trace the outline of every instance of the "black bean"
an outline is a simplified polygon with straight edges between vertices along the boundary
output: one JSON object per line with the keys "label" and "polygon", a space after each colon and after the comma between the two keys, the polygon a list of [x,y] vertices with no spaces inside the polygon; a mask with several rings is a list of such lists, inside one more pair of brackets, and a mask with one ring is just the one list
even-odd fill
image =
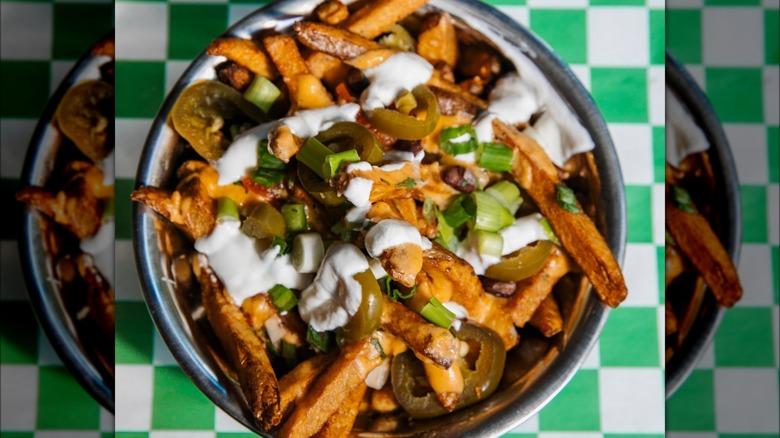
{"label": "black bean", "polygon": [[459,166],[454,166],[443,172],[442,177],[444,182],[457,190],[464,193],[470,193],[476,189],[476,178],[472,173],[463,167]]}
{"label": "black bean", "polygon": [[479,277],[485,291],[495,296],[502,297],[508,297],[515,293],[517,285],[515,281],[503,281],[491,279],[483,276]]}

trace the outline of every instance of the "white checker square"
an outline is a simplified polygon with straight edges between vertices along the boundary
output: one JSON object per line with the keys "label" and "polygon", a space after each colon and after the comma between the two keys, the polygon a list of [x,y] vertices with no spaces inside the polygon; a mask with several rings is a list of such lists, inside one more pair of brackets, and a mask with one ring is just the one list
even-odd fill
{"label": "white checker square", "polygon": [[167,61],[165,64],[166,69],[165,76],[166,74],[165,83],[165,91],[166,95],[169,93],[179,79],[190,64],[190,61]]}
{"label": "white checker square", "polygon": [[768,202],[767,206],[768,210],[769,238],[769,244],[776,245],[780,244],[780,236],[779,238],[780,230],[778,224],[780,224],[780,185],[776,183],[773,184],[769,184],[767,190],[767,196]]}
{"label": "white checker square", "polygon": [[231,26],[241,19],[245,17],[250,13],[257,9],[255,5],[240,5],[242,4],[235,5],[231,4],[228,8],[228,17],[229,25]]}
{"label": "white checker square", "polygon": [[763,14],[760,8],[745,8],[731,7],[729,8],[704,8],[702,12],[702,29],[703,63],[710,66],[754,66],[763,64],[764,49]]}
{"label": "white checker square", "polygon": [[616,148],[624,181],[627,184],[636,184],[647,185],[652,184],[654,175],[652,133],[650,126],[643,124],[625,124],[611,123],[608,127]]}
{"label": "white checker square", "polygon": [[653,66],[648,69],[648,82],[649,94],[648,98],[649,112],[649,117],[651,125],[665,125],[665,114],[666,104],[665,81],[666,75],[664,66]]}
{"label": "white checker square", "polygon": [[113,414],[101,406],[100,415],[100,430],[106,432],[110,432],[114,431],[114,423],[115,419]]}
{"label": "white checker square", "polygon": [[175,359],[157,330],[155,326],[153,344],[153,362],[154,366],[179,365]]}
{"label": "white checker square", "polygon": [[588,65],[568,65],[576,77],[585,89],[590,93],[591,87],[591,71]]}
{"label": "white checker square", "polygon": [[588,0],[528,0],[527,3],[529,7],[546,8],[583,8],[588,6]]}
{"label": "white checker square", "polygon": [[56,90],[60,86],[67,75],[75,65],[75,61],[69,60],[65,61],[52,61],[50,64],[50,82],[49,87],[50,95],[53,95]]}
{"label": "white checker square", "polygon": [[629,291],[626,299],[620,306],[633,307],[642,306],[640,307],[654,306],[658,305],[659,299],[658,295],[657,264],[656,245],[650,244],[628,243],[626,247],[625,259],[623,265],[623,272],[627,287]]}
{"label": "white checker square", "polygon": [[768,184],[767,132],[765,127],[761,125],[735,124],[725,124],[724,129],[733,154],[737,171],[738,179],[741,184]]}
{"label": "white checker square", "polygon": [[587,356],[581,367],[583,369],[596,369],[600,367],[600,344],[597,342],[590,351]]}
{"label": "white checker square", "polygon": [[35,120],[13,119],[2,118],[0,122],[0,177],[5,178],[20,178],[25,156],[36,124]]}
{"label": "white checker square", "polygon": [[115,6],[116,34],[116,57],[120,60],[165,60],[167,55],[168,37],[168,5],[164,3],[138,2],[117,2]]}
{"label": "white checker square", "polygon": [[497,8],[517,22],[524,26],[528,27],[530,22],[530,12],[527,7],[519,6],[501,6]]}
{"label": "white checker square", "polygon": [[763,0],[761,5],[767,8],[776,8],[780,7],[780,0]]}
{"label": "white checker square", "polygon": [[700,89],[706,91],[705,69],[704,66],[698,65],[686,65],[685,67],[688,72]]}
{"label": "white checker square", "polygon": [[649,61],[649,50],[648,29],[649,25],[648,10],[643,8],[604,7],[587,9],[588,60],[591,65],[606,66],[646,66]]}
{"label": "white checker square", "polygon": [[776,125],[780,124],[780,99],[777,98],[780,94],[780,67],[775,66],[773,67],[764,67],[763,72],[763,86],[764,108],[764,117],[765,123],[772,125]]}
{"label": "white checker square", "polygon": [[714,354],[714,343],[710,343],[701,355],[696,365],[696,369],[711,369],[715,367]]}
{"label": "white checker square", "polygon": [[652,205],[652,216],[653,238],[653,243],[660,246],[665,245],[665,183],[660,183],[658,184],[653,184],[651,189]]}
{"label": "white checker square", "polygon": [[638,368],[634,369],[624,368],[607,368],[599,370],[601,418],[602,431],[606,433],[627,433],[639,431],[646,433],[662,433],[665,429],[664,406],[665,401],[663,377],[661,369]]}
{"label": "white checker square", "polygon": [[697,8],[703,6],[703,0],[666,0],[666,6],[668,9],[687,8]]}
{"label": "white checker square", "polygon": [[117,118],[115,125],[116,140],[115,157],[116,178],[127,178],[131,179],[135,178],[137,168],[145,141],[153,120],[151,119],[137,119]]}
{"label": "white checker square", "polygon": [[658,9],[656,8],[664,9],[666,6],[666,1],[664,0],[646,0],[646,4],[649,8]]}
{"label": "white checker square", "polygon": [[142,301],[143,297],[140,286],[137,274],[132,243],[130,240],[115,240],[115,273],[117,286],[115,292],[115,297],[117,301]]}
{"label": "white checker square", "polygon": [[[780,342],[780,306],[775,305],[772,312],[773,330],[774,341],[772,345],[778,345]],[[775,356],[775,364],[780,364],[780,348],[774,348]]]}
{"label": "white checker square", "polygon": [[189,430],[175,431],[160,431],[154,430],[149,433],[149,438],[214,438],[217,434],[213,431],[193,431]]}
{"label": "white checker square", "polygon": [[49,60],[52,54],[52,37],[53,5],[46,3],[9,2],[4,1],[0,5],[0,50],[3,60]]}
{"label": "white checker square", "polygon": [[742,261],[738,267],[738,272],[744,292],[742,297],[738,304],[740,306],[772,306],[774,302],[773,293],[772,273],[770,247],[769,245],[761,244],[749,244],[745,243],[742,245],[740,258]]}
{"label": "white checker square", "polygon": [[154,376],[154,368],[149,365],[123,365],[117,364],[115,371],[115,409],[116,415],[115,427],[117,431],[140,431],[149,430],[151,423],[151,410],[153,394]]}
{"label": "white checker square", "polygon": [[[656,309],[656,324],[658,344],[658,357],[661,358],[665,358],[666,353],[665,348],[665,304],[659,304]],[[665,368],[665,363],[662,359],[661,366],[663,368]]]}
{"label": "white checker square", "polygon": [[245,426],[226,413],[221,409],[217,408],[215,411],[215,430],[218,432],[247,432],[248,430]]}
{"label": "white checker square", "polygon": [[38,367],[31,365],[0,365],[0,416],[3,430],[34,430],[36,423],[36,409],[29,409],[36,406],[38,391]]}
{"label": "white checker square", "polygon": [[719,368],[714,370],[715,413],[717,430],[721,433],[778,433],[779,428],[777,419],[779,410],[777,393],[778,383],[777,369],[745,368]]}
{"label": "white checker square", "polygon": [[62,365],[62,362],[57,353],[53,348],[46,335],[42,330],[39,330],[38,335],[38,365]]}
{"label": "white checker square", "polygon": [[0,287],[0,300],[28,300],[27,290],[24,281],[20,262],[18,249],[16,241],[2,240],[0,243],[0,281],[2,281],[2,287]]}

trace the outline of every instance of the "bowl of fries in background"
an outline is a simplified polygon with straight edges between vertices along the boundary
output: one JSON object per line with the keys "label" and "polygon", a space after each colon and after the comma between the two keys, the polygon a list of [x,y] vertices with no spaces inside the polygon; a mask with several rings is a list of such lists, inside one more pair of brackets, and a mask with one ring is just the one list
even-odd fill
{"label": "bowl of fries in background", "polygon": [[[360,436],[498,436],[531,417],[567,384],[594,345],[610,310],[625,298],[625,286],[617,261],[622,259],[626,239],[623,183],[615,151],[599,109],[562,60],[543,42],[509,18],[479,1],[420,1],[394,0],[352,4],[348,10],[328,1],[312,15],[322,0],[277,1],[252,13],[228,30],[193,61],[167,97],[153,124],[140,161],[134,194],[134,229],[132,230],[140,281],[153,318],[172,354],[193,381],[219,408],[262,436],[303,436],[326,432],[340,437],[350,430]],[[254,142],[250,155],[266,164],[236,184],[217,183],[213,166],[228,153],[189,137],[188,124],[180,124],[185,102],[199,93],[216,100],[200,100],[209,106],[239,89],[253,90],[259,76],[267,76],[278,86],[260,88],[258,95],[275,95],[263,112],[281,117],[296,109],[334,105],[329,90],[344,107],[349,105],[350,89],[329,83],[344,63],[366,71],[403,51],[410,38],[420,51],[421,35],[428,28],[481,48],[460,56],[470,62],[429,72],[436,98],[430,99],[427,87],[407,86],[407,100],[396,99],[393,111],[396,123],[424,131],[417,139],[433,132],[423,126],[431,115],[456,118],[459,111],[479,113],[488,106],[479,97],[498,87],[498,73],[509,76],[514,69],[531,76],[536,72],[550,86],[530,92],[545,94],[550,107],[570,115],[596,148],[555,169],[548,156],[542,152],[542,161],[549,164],[533,166],[525,183],[520,182],[528,208],[539,203],[554,230],[538,241],[557,241],[568,249],[552,262],[547,251],[540,266],[567,267],[538,285],[545,293],[536,296],[534,306],[525,309],[527,326],[518,332],[503,304],[518,286],[515,281],[478,280],[469,264],[446,248],[450,240],[434,230],[424,256],[449,265],[440,272],[445,276],[429,280],[428,288],[443,287],[447,274],[467,266],[470,286],[451,293],[472,297],[474,302],[460,301],[470,316],[479,313],[480,302],[496,307],[480,317],[479,325],[463,322],[455,332],[464,344],[472,327],[490,326],[493,341],[467,345],[462,356],[480,353],[470,366],[474,372],[485,365],[493,371],[489,387],[473,389],[470,404],[459,405],[458,398],[447,408],[446,396],[409,390],[403,402],[392,395],[397,382],[388,380],[389,364],[385,372],[384,389],[366,391],[363,380],[386,356],[394,356],[392,368],[407,366],[414,379],[407,379],[410,389],[426,377],[411,351],[436,363],[436,348],[427,349],[414,333],[439,334],[453,340],[438,318],[453,312],[432,299],[415,308],[414,296],[425,296],[422,285],[380,256],[383,307],[396,313],[382,316],[382,329],[349,343],[350,330],[338,330],[342,353],[335,360],[332,355],[298,351],[288,356],[284,342],[274,347],[269,326],[253,327],[251,320],[268,296],[273,294],[272,312],[281,320],[299,317],[286,302],[301,309],[306,298],[283,288],[232,303],[222,283],[232,281],[219,271],[216,255],[198,243],[215,235],[210,232],[242,216],[261,217],[250,226],[265,230],[280,213],[256,207],[247,215],[241,202],[226,200],[236,191],[273,198],[283,183],[275,179],[294,154],[298,167],[296,178],[309,193],[301,198],[317,199],[307,210],[321,211],[323,216],[344,209],[337,206],[335,198],[348,197],[349,187],[315,187],[308,173],[332,176],[334,186],[349,166],[334,162],[343,152],[325,151],[327,167],[312,165],[302,152],[318,150],[313,138],[338,149],[340,124],[316,130],[304,144],[295,141],[295,135],[272,134],[267,153]],[[356,231],[328,228],[330,238],[356,244],[330,243],[322,266],[326,266],[329,254],[350,252],[343,247],[369,246],[371,230],[391,221],[383,219],[375,226]],[[376,186],[387,182],[390,193],[411,200],[407,191],[432,191],[446,178],[442,171],[433,172],[436,176],[375,182]],[[542,151],[529,137],[499,121],[487,121],[498,139],[518,150]],[[455,175],[458,184],[448,184],[451,198],[470,199],[475,203],[477,222],[483,184]],[[384,158],[397,151],[411,158],[421,152],[409,133],[391,137],[394,146],[384,144]],[[315,327],[313,315],[301,337],[316,349],[324,351],[324,332]],[[474,81],[457,88],[446,78],[475,66]],[[226,106],[239,109],[255,126],[265,119],[243,101]],[[279,375],[278,388],[267,355],[279,362],[291,361],[299,364]],[[398,118],[401,108],[411,101],[411,106],[424,110],[410,123]],[[421,198],[411,208],[424,216],[446,212],[450,207],[433,206],[427,211]],[[508,148],[510,165],[487,179],[493,184],[508,173],[517,153]],[[295,208],[280,209],[290,231],[296,223]],[[306,265],[307,253],[296,255],[297,235],[291,244],[295,266]],[[283,232],[270,242],[279,257],[286,245]],[[371,132],[369,144],[383,143],[382,130],[393,131],[393,125]],[[200,133],[225,131],[222,119],[217,125],[199,124]],[[420,250],[427,240],[424,225],[414,231]],[[396,354],[393,342],[386,342],[387,334],[406,341]],[[552,191],[542,195],[528,184],[531,179]],[[359,159],[371,162],[370,146],[362,146]],[[371,413],[360,409],[365,393],[373,405]],[[568,204],[564,213],[543,210],[548,206]],[[263,274],[287,281],[282,270]],[[311,58],[337,59],[327,67]],[[331,276],[350,265],[332,264]],[[523,211],[517,195],[506,201]],[[343,31],[347,19],[360,24]],[[298,43],[307,47],[303,64]],[[274,100],[287,102],[281,113]],[[389,408],[382,408],[381,397],[387,396]],[[414,415],[405,403],[418,405]],[[432,37],[434,47],[447,44]],[[480,166],[488,154],[481,148]],[[358,86],[365,77],[356,78],[351,85]],[[398,30],[398,23],[415,30]],[[423,160],[418,165],[439,167]],[[244,262],[225,263],[221,269]],[[269,280],[255,276],[254,283]],[[400,171],[404,164],[386,171]]]}
{"label": "bowl of fries in background", "polygon": [[21,261],[31,303],[48,339],[64,364],[90,395],[112,413],[114,409],[114,381],[113,208],[114,39],[112,31],[79,60],[63,80],[49,101],[36,127],[28,149],[21,178],[22,187],[16,195],[18,201],[24,203],[21,234],[18,240]]}
{"label": "bowl of fries in background", "polygon": [[736,169],[729,145],[718,118],[699,86],[674,56],[667,51],[666,85],[667,89],[666,252],[666,397],[670,397],[689,375],[713,338],[724,312],[740,299],[743,292],[735,265],[739,257],[742,227],[739,184]]}

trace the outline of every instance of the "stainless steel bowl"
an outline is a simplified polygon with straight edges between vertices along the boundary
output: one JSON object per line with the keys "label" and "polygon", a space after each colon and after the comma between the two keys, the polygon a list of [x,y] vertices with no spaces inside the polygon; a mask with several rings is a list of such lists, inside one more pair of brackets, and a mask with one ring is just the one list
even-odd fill
{"label": "stainless steel bowl", "polygon": [[[27,206],[22,212],[21,231],[18,240],[21,263],[30,300],[36,316],[52,346],[64,364],[86,391],[110,412],[114,413],[114,381],[91,356],[89,351],[77,334],[73,321],[63,302],[60,289],[54,280],[52,261],[45,244],[46,237],[40,223],[41,213]],[[21,177],[21,186],[44,186],[49,179],[64,137],[53,124],[53,116],[62,98],[69,89],[83,80],[100,78],[99,65],[106,61],[87,52],[74,66],[60,84],[50,99],[36,126],[26,155]]]}
{"label": "stainless steel bowl", "polygon": [[[716,113],[701,89],[682,65],[668,50],[666,56],[666,87],[673,91],[704,133],[710,145],[709,154],[719,189],[724,195],[720,198],[724,201],[718,208],[718,213],[721,220],[721,229],[716,231],[727,252],[734,263],[738,262],[741,245],[741,206],[739,184],[734,160],[726,137]],[[695,323],[682,345],[666,366],[666,397],[669,398],[682,384],[691,372],[710,343],[721,321],[725,309],[716,303],[712,294],[708,293]]]}
{"label": "stainless steel bowl", "polygon": [[[218,344],[203,314],[197,290],[187,272],[176,269],[182,253],[176,249],[181,239],[164,221],[137,203],[134,207],[133,237],[137,265],[146,300],[153,318],[164,340],[183,369],[199,388],[218,406],[247,427],[262,434],[255,424],[244,398],[223,359]],[[434,436],[496,436],[506,432],[531,417],[559,392],[578,369],[595,343],[608,315],[608,310],[587,287],[576,295],[576,305],[568,306],[567,336],[533,357],[534,346],[524,349],[524,354],[510,355],[507,368],[518,372],[507,374],[499,390],[485,401],[447,416],[426,421],[408,422],[391,418],[378,424],[359,420],[355,429],[366,436],[385,435],[401,436],[424,434]],[[506,55],[528,56],[541,70],[583,123],[596,143],[595,156],[602,180],[603,224],[607,242],[618,260],[623,258],[626,234],[624,188],[616,154],[604,121],[592,99],[561,59],[543,42],[504,14],[478,1],[466,0],[432,0],[428,6],[443,10],[474,27],[499,46]],[[172,106],[181,92],[195,80],[214,77],[214,66],[220,61],[201,53],[178,80],[155,119],[145,145],[138,170],[136,184],[163,187],[174,185],[174,174],[183,154],[191,154],[167,121]],[[313,10],[320,0],[291,0],[277,2],[257,10],[225,32],[224,36],[248,37],[261,30],[271,28],[284,29]]]}

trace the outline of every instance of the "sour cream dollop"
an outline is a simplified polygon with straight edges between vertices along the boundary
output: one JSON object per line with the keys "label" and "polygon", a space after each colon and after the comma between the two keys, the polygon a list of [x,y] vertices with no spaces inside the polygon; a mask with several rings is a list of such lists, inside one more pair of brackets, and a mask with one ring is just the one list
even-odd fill
{"label": "sour cream dollop", "polygon": [[351,317],[356,313],[362,301],[362,288],[360,284],[353,276],[369,269],[369,264],[364,254],[355,245],[339,242],[331,245],[326,253],[317,275],[313,282],[303,290],[299,304],[299,312],[302,319],[311,325],[313,329],[321,332],[335,329],[346,325]]}
{"label": "sour cream dollop", "polygon": [[360,110],[360,105],[353,103],[341,105],[333,105],[322,108],[298,111],[293,115],[282,119],[278,124],[287,126],[293,134],[299,137],[304,138],[315,136],[320,132],[328,129],[338,122],[347,121],[355,121]]}
{"label": "sour cream dollop", "polygon": [[366,249],[370,256],[377,258],[387,249],[409,243],[420,246],[424,249],[429,249],[431,245],[430,241],[426,238],[422,237],[416,227],[405,221],[393,219],[386,219],[381,221],[371,228],[366,235],[365,240]]}
{"label": "sour cream dollop", "polygon": [[409,52],[401,52],[390,57],[381,64],[363,71],[370,84],[361,97],[361,102],[364,110],[368,111],[379,108],[383,108],[389,105],[403,93],[412,90],[417,86],[428,82],[432,76],[433,66],[426,60],[417,54]]}
{"label": "sour cream dollop", "polygon": [[666,120],[668,125],[666,131],[666,160],[675,167],[679,167],[681,162],[687,157],[696,153],[704,152],[709,149],[709,143],[704,133],[701,129],[695,122],[691,114],[687,111],[674,93],[668,87],[666,90]]}
{"label": "sour cream dollop", "polygon": [[231,184],[247,175],[257,165],[258,157],[258,146],[260,142],[267,139],[272,123],[266,123],[250,129],[239,135],[220,158],[216,162],[215,167],[219,175],[218,182],[219,186]]}

